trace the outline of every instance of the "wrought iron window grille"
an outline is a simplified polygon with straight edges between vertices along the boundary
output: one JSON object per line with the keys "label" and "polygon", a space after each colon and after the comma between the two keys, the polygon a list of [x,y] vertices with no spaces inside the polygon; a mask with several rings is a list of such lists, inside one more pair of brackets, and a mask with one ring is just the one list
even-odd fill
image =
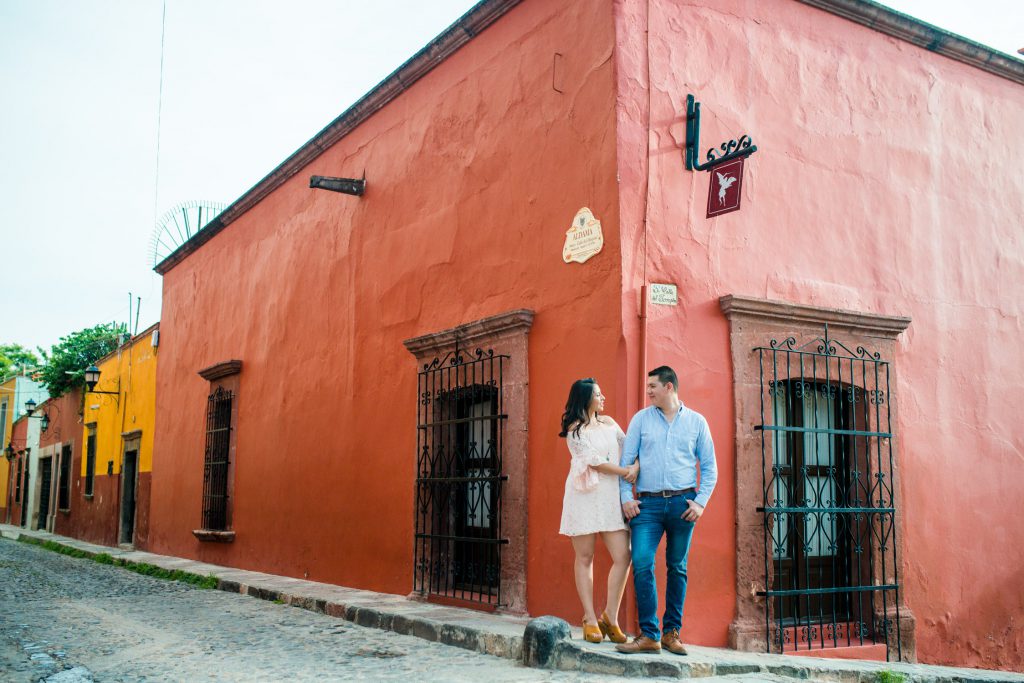
{"label": "wrought iron window grille", "polygon": [[90,428],[87,438],[86,445],[86,472],[84,490],[84,495],[91,497],[94,492],[95,471],[96,459],[96,433],[95,428]]}
{"label": "wrought iron window grille", "polygon": [[69,443],[62,446],[61,454],[61,458],[58,482],[58,509],[67,511],[70,507],[70,488],[71,468],[73,457],[73,448]]}
{"label": "wrought iron window grille", "polygon": [[508,540],[501,533],[501,490],[507,478],[502,469],[503,427],[508,418],[503,405],[503,370],[509,357],[480,349],[467,353],[457,344],[453,351],[426,364],[418,374],[417,459],[414,571],[414,591],[429,596],[433,595],[496,607],[501,605],[501,553]]}
{"label": "wrought iron window grille", "polygon": [[860,346],[854,351],[830,337],[826,324],[823,336],[799,346],[793,337],[756,348],[761,376],[760,424],[754,426],[761,436],[763,503],[758,509],[763,516],[765,590],[757,593],[765,599],[766,650],[779,652],[881,643],[886,645],[888,659],[902,659],[894,489],[892,475],[894,471],[888,361]]}
{"label": "wrought iron window grille", "polygon": [[202,521],[204,530],[227,531],[228,496],[228,475],[231,433],[231,420],[233,393],[218,387],[208,398],[206,420],[206,444],[204,454],[203,495]]}

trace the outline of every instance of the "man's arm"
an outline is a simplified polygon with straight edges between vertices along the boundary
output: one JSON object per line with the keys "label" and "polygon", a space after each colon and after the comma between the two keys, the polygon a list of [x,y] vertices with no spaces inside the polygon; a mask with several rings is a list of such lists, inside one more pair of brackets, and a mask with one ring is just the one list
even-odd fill
{"label": "man's arm", "polygon": [[718,474],[714,446],[706,420],[702,420],[702,426],[698,436],[696,447],[696,455],[699,461],[699,466],[701,474],[700,481],[700,486],[694,502],[704,508],[708,502],[716,485]]}
{"label": "man's arm", "polygon": [[[627,468],[634,464],[638,458],[639,450],[641,429],[639,423],[639,413],[630,421],[620,457],[620,467]],[[622,479],[619,480],[620,496],[620,502],[624,504],[634,500],[632,484]]]}

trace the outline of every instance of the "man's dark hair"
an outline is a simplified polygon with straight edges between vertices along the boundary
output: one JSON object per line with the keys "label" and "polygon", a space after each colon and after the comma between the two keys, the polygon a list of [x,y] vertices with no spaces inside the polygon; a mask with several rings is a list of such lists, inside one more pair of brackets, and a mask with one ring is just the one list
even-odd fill
{"label": "man's dark hair", "polygon": [[664,385],[671,383],[674,389],[678,392],[679,388],[677,375],[671,367],[667,366],[660,366],[648,372],[648,377],[657,377],[659,382]]}

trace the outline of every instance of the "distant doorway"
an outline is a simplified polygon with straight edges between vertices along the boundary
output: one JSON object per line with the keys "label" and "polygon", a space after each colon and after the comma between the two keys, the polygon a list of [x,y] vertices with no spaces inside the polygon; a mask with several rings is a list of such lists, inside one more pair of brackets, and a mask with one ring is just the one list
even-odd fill
{"label": "distant doorway", "polygon": [[23,456],[21,461],[19,461],[19,467],[23,468],[23,481],[20,500],[21,508],[21,513],[20,526],[25,528],[28,520],[28,503],[30,479],[30,471],[29,464],[27,460],[27,456]]}
{"label": "distant doorway", "polygon": [[40,469],[40,492],[37,523],[36,528],[42,530],[48,530],[48,520],[50,512],[53,462],[51,457],[47,457],[39,459]]}
{"label": "distant doorway", "polygon": [[123,457],[121,491],[120,527],[119,544],[131,544],[133,541],[136,510],[136,500],[138,464],[138,451],[136,447],[131,450],[126,450]]}

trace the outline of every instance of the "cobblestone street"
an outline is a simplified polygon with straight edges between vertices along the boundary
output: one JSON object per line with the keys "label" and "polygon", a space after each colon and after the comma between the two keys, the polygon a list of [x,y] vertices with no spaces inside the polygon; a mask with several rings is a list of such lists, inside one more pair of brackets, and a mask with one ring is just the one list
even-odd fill
{"label": "cobblestone street", "polygon": [[[115,567],[72,558],[12,540],[0,540],[0,680],[9,681],[260,681],[393,680],[470,681],[611,681],[617,678],[587,674],[554,672],[525,668],[512,661],[376,629],[365,628],[321,614],[216,590],[202,590],[183,583],[146,577]],[[739,676],[714,680],[759,681],[782,680],[769,676]]]}
{"label": "cobblestone street", "polygon": [[577,680],[580,675],[552,673],[523,668],[513,662],[389,632],[369,629],[316,613],[215,590],[201,590],[182,583],[146,577],[122,569],[68,557],[24,544],[2,539],[0,546],[0,619],[4,641],[0,661],[4,680],[33,681],[64,672],[57,680],[144,681],[145,680],[235,680],[242,681],[317,680],[414,680],[492,681]]}

